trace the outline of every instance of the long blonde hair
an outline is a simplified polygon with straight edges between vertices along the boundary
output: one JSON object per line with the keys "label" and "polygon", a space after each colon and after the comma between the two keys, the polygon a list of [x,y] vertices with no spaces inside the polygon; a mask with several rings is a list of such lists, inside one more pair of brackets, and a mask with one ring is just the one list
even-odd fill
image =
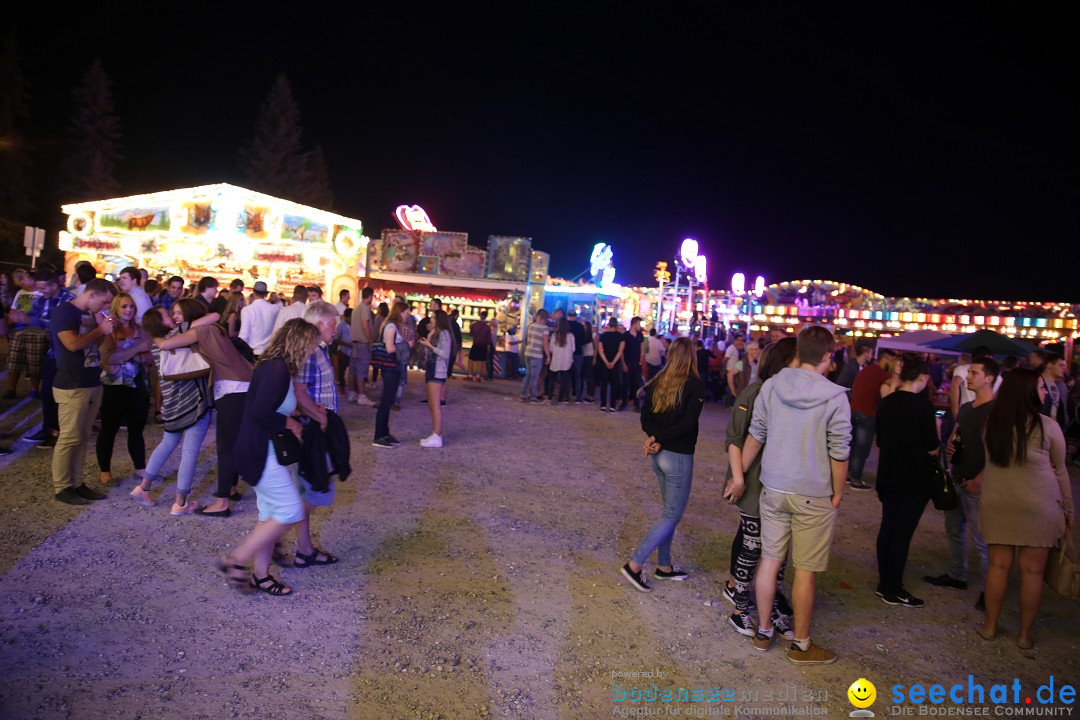
{"label": "long blonde hair", "polygon": [[321,340],[321,334],[318,327],[300,318],[295,318],[288,321],[274,334],[259,359],[257,365],[271,359],[279,357],[285,361],[287,370],[291,376],[296,376]]}
{"label": "long blonde hair", "polygon": [[672,410],[680,404],[687,380],[698,377],[697,357],[694,345],[688,338],[680,337],[671,343],[667,351],[667,362],[664,368],[651,380],[646,384],[645,389],[651,388],[651,408],[654,413],[663,413]]}

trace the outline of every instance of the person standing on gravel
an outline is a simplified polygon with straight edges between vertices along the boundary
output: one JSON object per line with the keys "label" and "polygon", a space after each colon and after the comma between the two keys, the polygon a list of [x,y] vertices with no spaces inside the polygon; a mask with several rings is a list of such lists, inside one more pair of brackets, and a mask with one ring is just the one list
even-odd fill
{"label": "person standing on gravel", "polygon": [[650,458],[659,484],[663,505],[662,515],[650,528],[627,563],[622,566],[621,572],[634,588],[642,592],[652,592],[643,574],[643,564],[653,551],[657,550],[657,566],[653,574],[656,580],[684,581],[688,574],[671,562],[671,547],[675,529],[685,510],[691,489],[699,417],[705,401],[705,389],[698,376],[694,347],[690,340],[681,337],[670,345],[668,365],[644,387],[640,423],[647,436],[643,453]]}
{"label": "person standing on gravel", "polygon": [[282,466],[279,455],[287,461],[288,444],[280,437],[292,432],[296,448],[300,447],[303,426],[295,417],[297,401],[294,385],[295,379],[321,340],[319,328],[300,318],[290,320],[274,335],[254,369],[235,447],[241,474],[255,489],[259,518],[255,527],[233,551],[219,562],[219,569],[236,588],[246,590],[253,589],[275,596],[291,595],[294,590],[271,575],[270,566],[275,545],[292,525],[304,520],[305,512],[298,485],[298,464],[300,452],[296,451],[296,461]]}
{"label": "person standing on gravel", "polygon": [[[742,453],[749,430],[755,403],[764,382],[792,364],[796,357],[796,338],[786,337],[766,347],[762,354],[758,378],[737,395],[727,430],[726,446],[729,460],[724,497],[740,509],[740,525],[732,544],[730,559],[731,578],[724,586],[723,597],[735,606],[737,612],[730,616],[729,623],[739,634],[754,637],[759,625],[750,615],[750,591],[761,557],[761,520],[759,507],[761,465],[759,456],[744,474]],[[793,610],[782,589],[784,572],[788,563],[785,558],[777,574],[776,597],[771,613],[773,628],[785,639],[793,639],[794,633],[790,626]]]}
{"label": "person standing on gravel", "polygon": [[[832,333],[820,326],[810,326],[799,333],[797,343],[798,367],[785,368],[763,385],[756,402],[749,433],[743,449],[743,471],[747,470],[764,447],[761,476],[762,489],[760,497],[762,556],[755,581],[758,607],[772,607],[779,569],[790,548],[795,575],[792,593],[794,608],[795,637],[786,655],[794,664],[828,664],[836,661],[836,653],[810,643],[810,629],[817,573],[826,571],[836,516],[845,487],[851,431],[851,415],[845,389],[825,379],[835,343]],[[776,637],[770,616],[762,616],[752,644],[759,651],[767,651]]]}
{"label": "person standing on gravel", "polygon": [[100,408],[102,394],[99,345],[113,330],[112,319],[105,310],[117,293],[115,286],[107,280],[94,278],[87,283],[85,291],[74,299],[62,304],[53,310],[50,321],[50,333],[57,366],[53,389],[58,407],[60,433],[54,450],[52,462],[52,482],[57,501],[73,505],[83,505],[106,496],[89,489],[83,482],[85,457],[93,420]]}

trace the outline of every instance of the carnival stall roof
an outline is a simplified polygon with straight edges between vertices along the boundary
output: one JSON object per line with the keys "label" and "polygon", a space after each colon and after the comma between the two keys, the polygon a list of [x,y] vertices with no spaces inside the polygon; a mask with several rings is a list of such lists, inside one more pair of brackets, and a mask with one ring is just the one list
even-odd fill
{"label": "carnival stall roof", "polygon": [[1010,355],[1025,356],[1035,349],[1032,345],[990,330],[983,329],[975,332],[959,336],[953,336],[928,343],[934,353],[943,350],[952,350],[960,352],[969,352],[980,347],[986,347],[993,355]]}
{"label": "carnival stall roof", "polygon": [[908,331],[892,337],[882,337],[877,340],[876,346],[878,350],[886,348],[903,352],[919,352],[952,355],[961,355],[962,350],[945,349],[928,345],[935,341],[953,338],[950,334],[931,330]]}

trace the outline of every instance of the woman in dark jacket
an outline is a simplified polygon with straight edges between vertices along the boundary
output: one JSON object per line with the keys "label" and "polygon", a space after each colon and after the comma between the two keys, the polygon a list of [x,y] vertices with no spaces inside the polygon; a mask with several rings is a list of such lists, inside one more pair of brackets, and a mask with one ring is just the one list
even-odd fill
{"label": "woman in dark jacket", "polygon": [[876,417],[876,438],[880,450],[879,469],[876,488],[882,507],[882,518],[877,541],[877,555],[879,574],[877,593],[886,604],[917,608],[925,605],[924,601],[911,595],[903,586],[903,575],[912,538],[931,493],[932,465],[940,445],[932,404],[924,392],[929,378],[929,366],[916,354],[904,353],[898,389],[882,399]]}
{"label": "woman in dark jacket", "polygon": [[654,579],[682,581],[688,574],[672,564],[670,554],[674,531],[685,510],[691,488],[694,454],[698,430],[698,420],[704,403],[705,389],[698,376],[695,350],[690,340],[680,337],[670,346],[667,366],[640,391],[644,396],[641,412],[641,427],[648,436],[644,446],[645,455],[650,456],[659,484],[664,506],[662,515],[648,531],[629,561],[620,570],[635,589],[644,592],[651,592],[642,572],[642,565],[655,549],[658,553]]}
{"label": "woman in dark jacket", "polygon": [[[290,526],[304,519],[304,507],[299,492],[296,464],[283,466],[278,461],[272,436],[277,433],[290,432],[300,441],[303,426],[293,416],[297,404],[292,381],[321,340],[318,327],[298,318],[286,322],[273,337],[261,356],[255,369],[245,401],[240,430],[234,446],[240,473],[255,488],[259,518],[255,528],[230,555],[221,561],[219,568],[233,584],[245,589],[253,588],[274,596],[290,595],[293,589],[272,576],[269,569],[275,544],[288,530]],[[249,573],[246,565],[253,561],[253,572]]]}

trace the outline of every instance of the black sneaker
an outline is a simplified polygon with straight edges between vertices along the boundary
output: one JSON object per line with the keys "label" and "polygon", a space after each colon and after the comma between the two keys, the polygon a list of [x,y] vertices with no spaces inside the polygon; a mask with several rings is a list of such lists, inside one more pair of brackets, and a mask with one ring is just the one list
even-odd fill
{"label": "black sneaker", "polygon": [[74,488],[74,492],[85,499],[93,501],[104,499],[106,495],[94,491],[84,484],[82,484]]}
{"label": "black sneaker", "polygon": [[383,439],[389,442],[394,446],[400,445],[401,441],[396,438],[396,437],[392,435],[388,435]]}
{"label": "black sneaker", "polygon": [[545,402],[542,397],[535,397],[530,401],[534,404],[544,404]]}
{"label": "black sneaker", "polygon": [[4,446],[0,446],[0,457],[11,455],[13,451],[11,448]]}
{"label": "black sneaker", "polygon": [[397,446],[386,437],[376,439],[372,442],[372,446],[376,447],[387,448],[393,448]]}
{"label": "black sneaker", "polygon": [[881,600],[888,605],[900,606],[914,608],[921,608],[925,605],[924,601],[913,596],[905,590],[901,589],[898,593],[884,593]]}
{"label": "black sneaker", "polygon": [[956,580],[946,573],[938,576],[924,576],[924,581],[936,587],[944,587],[962,590],[966,590],[969,584],[965,581]]}
{"label": "black sneaker", "polygon": [[742,635],[749,637],[753,637],[758,631],[758,626],[755,620],[747,613],[738,612],[730,615],[729,620],[729,625],[737,632]]}
{"label": "black sneaker", "polygon": [[876,588],[875,593],[876,596],[880,598],[885,596],[884,595],[883,585],[879,584]]}
{"label": "black sneaker", "polygon": [[608,412],[608,410],[606,406],[601,405],[599,409],[600,409],[601,412]]}
{"label": "black sneaker", "polygon": [[664,571],[658,568],[654,572],[654,578],[658,580],[664,580],[683,581],[689,575],[678,567],[673,565],[671,572]]}
{"label": "black sneaker", "polygon": [[621,574],[630,582],[631,586],[640,591],[646,593],[651,592],[651,588],[645,581],[642,571],[633,572],[628,563],[621,567]]}
{"label": "black sneaker", "polygon": [[81,496],[72,488],[67,488],[54,496],[56,500],[70,505],[87,505],[91,504],[91,501]]}
{"label": "black sneaker", "polygon": [[725,581],[722,593],[722,597],[726,600],[733,606],[737,607],[735,596],[735,588],[727,585]]}
{"label": "black sneaker", "polygon": [[39,443],[47,439],[50,434],[46,429],[42,428],[36,433],[24,435],[22,439],[30,442]]}
{"label": "black sneaker", "polygon": [[18,399],[14,391],[8,390],[0,397],[0,399],[5,400],[11,400]]}
{"label": "black sneaker", "polygon": [[869,485],[862,481],[858,480],[848,479],[847,482],[848,487],[854,490],[869,490],[873,489],[873,486]]}
{"label": "black sneaker", "polygon": [[40,442],[36,447],[39,449],[53,449],[56,445],[58,436],[50,433],[47,438]]}
{"label": "black sneaker", "polygon": [[981,592],[974,606],[975,610],[984,611],[986,610],[985,599],[985,592]]}

